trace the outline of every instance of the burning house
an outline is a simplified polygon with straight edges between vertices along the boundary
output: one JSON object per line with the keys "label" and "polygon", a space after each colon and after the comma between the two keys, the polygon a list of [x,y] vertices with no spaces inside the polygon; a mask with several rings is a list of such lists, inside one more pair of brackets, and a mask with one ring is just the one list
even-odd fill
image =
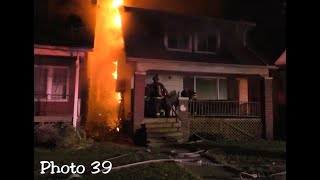
{"label": "burning house", "polygon": [[[255,26],[253,22],[229,20],[220,18],[194,16],[164,11],[124,6],[122,0],[83,1],[79,0],[65,1],[37,1],[35,11],[34,82],[34,96],[35,100],[34,122],[53,122],[57,121],[70,122],[75,126],[79,123],[80,109],[85,109],[86,127],[89,131],[101,126],[119,130],[121,121],[130,121],[134,132],[143,127],[147,130],[148,141],[154,144],[162,142],[186,140],[194,133],[222,134],[230,138],[239,138],[252,139],[264,137],[268,139],[273,139],[273,112],[272,85],[273,80],[269,72],[274,66],[263,61],[250,49],[250,39],[248,35]],[[164,86],[170,95],[176,95],[176,108],[165,114],[166,118],[160,117],[155,119],[149,108],[150,98],[147,92],[155,74]],[[182,90],[188,90],[197,95],[192,98],[182,97]],[[79,96],[79,87],[84,92]]]}

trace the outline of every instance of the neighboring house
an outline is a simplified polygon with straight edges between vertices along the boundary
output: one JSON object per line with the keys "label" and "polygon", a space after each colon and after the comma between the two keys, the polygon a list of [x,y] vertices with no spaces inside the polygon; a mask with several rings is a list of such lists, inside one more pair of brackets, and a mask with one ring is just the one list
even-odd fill
{"label": "neighboring house", "polygon": [[[64,122],[71,123],[75,127],[79,124],[80,118],[80,107],[79,84],[80,65],[86,58],[87,52],[92,51],[94,37],[91,30],[86,25],[85,21],[83,21],[83,14],[77,14],[80,5],[74,2],[70,4],[65,1],[35,0],[34,19],[34,107],[34,122],[38,123]],[[73,10],[64,11],[71,5]]]}
{"label": "neighboring house", "polygon": [[276,65],[281,67],[285,67],[286,65],[286,49],[276,61],[275,64]]}
{"label": "neighboring house", "polygon": [[[122,11],[122,23],[126,57],[126,62],[132,65],[134,72],[131,80],[133,124],[135,131],[146,125],[149,142],[158,142],[159,138],[183,135],[186,139],[193,133],[221,133],[231,138],[262,138],[273,139],[272,77],[269,76],[269,70],[276,67],[266,64],[247,48],[247,31],[255,27],[254,23],[211,18],[190,16],[160,11],[129,7],[125,7]],[[197,95],[197,100],[190,101],[184,97],[179,100],[180,106],[179,115],[187,126],[187,129],[173,118],[165,119],[154,119],[145,117],[145,85],[152,82],[152,78],[155,74],[159,75],[160,82],[170,91],[181,92],[185,87],[195,91]]]}
{"label": "neighboring house", "polygon": [[279,68],[275,71],[273,72],[274,82],[274,117],[275,121],[274,126],[274,134],[276,139],[285,139],[286,137],[286,49],[276,61],[275,63]]}

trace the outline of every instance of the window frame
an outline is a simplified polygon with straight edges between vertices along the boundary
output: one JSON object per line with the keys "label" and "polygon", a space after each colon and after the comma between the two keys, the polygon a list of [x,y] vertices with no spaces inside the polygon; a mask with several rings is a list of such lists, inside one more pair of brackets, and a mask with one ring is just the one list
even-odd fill
{"label": "window frame", "polygon": [[[227,93],[227,98],[225,99],[221,99],[220,96],[220,79],[228,80],[227,79],[227,77],[220,77],[204,76],[194,76],[194,90],[197,94],[196,90],[198,89],[196,89],[197,79],[216,79],[217,84],[216,89],[217,87],[217,99],[213,99],[217,101],[222,100],[229,100],[229,96],[228,92]],[[227,85],[227,91],[228,91],[228,83]]]}
{"label": "window frame", "polygon": [[189,42],[188,45],[188,49],[186,49],[172,48],[168,47],[169,43],[168,45],[168,35],[169,31],[167,30],[165,33],[164,43],[167,50],[172,51],[188,52],[192,52],[192,42],[193,38],[191,33],[185,32],[176,32],[177,34],[186,33],[188,34],[188,38]]}
{"label": "window frame", "polygon": [[217,54],[217,52],[220,47],[220,32],[217,30],[215,30],[216,38],[217,39],[216,42],[216,48],[214,52],[212,51],[202,51],[198,50],[198,40],[200,33],[202,33],[206,35],[207,37],[207,41],[208,39],[208,38],[210,34],[211,33],[205,32],[195,32],[194,35],[194,52],[198,53],[209,54]]}
{"label": "window frame", "polygon": [[[68,102],[69,100],[69,92],[70,72],[70,68],[67,66],[62,66],[44,65],[34,65],[34,69],[35,67],[46,68],[48,69],[47,74],[47,82],[46,89],[47,87],[46,93],[47,98],[38,98],[34,97],[34,101],[39,101],[56,102]],[[54,69],[66,69],[67,71],[66,91],[66,98],[62,99],[53,99],[51,98],[52,94],[51,95],[53,83],[53,77]],[[50,81],[49,78],[52,78]],[[47,92],[48,90],[51,92]]]}

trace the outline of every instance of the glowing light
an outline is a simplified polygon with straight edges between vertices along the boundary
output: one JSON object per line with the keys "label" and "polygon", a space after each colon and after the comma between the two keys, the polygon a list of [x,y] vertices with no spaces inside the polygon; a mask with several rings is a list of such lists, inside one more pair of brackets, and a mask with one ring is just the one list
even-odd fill
{"label": "glowing light", "polygon": [[116,16],[115,19],[115,23],[117,27],[121,27],[121,20],[120,16]]}
{"label": "glowing light", "polygon": [[114,8],[117,8],[121,6],[123,4],[123,0],[114,0],[112,4],[113,9]]}
{"label": "glowing light", "polygon": [[121,101],[121,93],[117,93],[117,97],[119,104]]}
{"label": "glowing light", "polygon": [[117,132],[119,132],[119,127],[116,128]]}
{"label": "glowing light", "polygon": [[117,70],[118,62],[116,61],[112,63],[115,64],[116,68],[115,72],[112,73],[113,76],[116,81],[117,77]]}

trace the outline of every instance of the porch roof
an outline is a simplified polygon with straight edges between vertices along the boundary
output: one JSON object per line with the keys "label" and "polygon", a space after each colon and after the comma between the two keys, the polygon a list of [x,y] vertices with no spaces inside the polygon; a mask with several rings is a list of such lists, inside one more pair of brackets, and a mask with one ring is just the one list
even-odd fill
{"label": "porch roof", "polygon": [[90,48],[82,48],[72,47],[60,46],[42,45],[34,44],[34,55],[41,55],[58,56],[75,57],[78,55],[81,57],[85,57],[85,53],[87,52],[91,52],[94,50]]}
{"label": "porch roof", "polygon": [[168,71],[186,73],[184,72],[199,73],[206,73],[229,74],[234,74],[255,75],[259,75],[265,77],[269,77],[269,69],[275,69],[275,66],[270,66],[248,65],[224,64],[216,63],[194,62],[187,62],[177,61],[158,59],[147,59],[141,58],[127,57],[127,62],[131,63],[135,63],[135,69],[136,73],[140,74],[144,74],[148,71],[153,70]]}

